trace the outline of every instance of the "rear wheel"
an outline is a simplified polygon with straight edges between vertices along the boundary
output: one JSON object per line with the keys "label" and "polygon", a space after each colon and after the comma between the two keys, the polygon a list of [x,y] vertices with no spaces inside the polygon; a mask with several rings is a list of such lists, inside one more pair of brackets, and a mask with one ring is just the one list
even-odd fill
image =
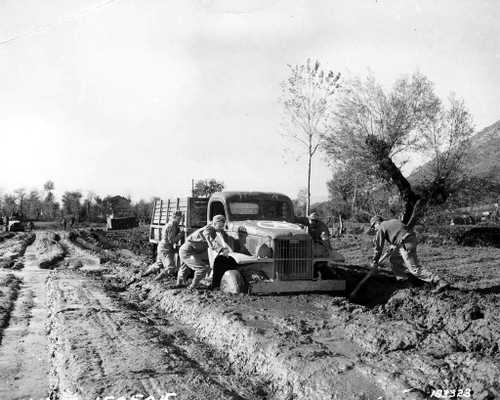
{"label": "rear wheel", "polygon": [[226,293],[237,294],[242,293],[246,291],[246,284],[244,278],[238,270],[229,270],[224,273],[220,282],[220,290]]}

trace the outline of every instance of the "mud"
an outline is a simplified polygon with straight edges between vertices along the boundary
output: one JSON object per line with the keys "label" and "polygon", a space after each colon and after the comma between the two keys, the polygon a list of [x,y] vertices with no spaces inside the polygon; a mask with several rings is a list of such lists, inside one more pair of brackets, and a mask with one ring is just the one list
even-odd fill
{"label": "mud", "polygon": [[55,374],[58,378],[57,393],[71,393],[86,399],[108,396],[131,396],[137,393],[159,397],[167,393],[176,393],[179,399],[261,399],[267,397],[262,384],[243,377],[236,379],[229,363],[202,344],[195,342],[196,333],[162,316],[157,317],[137,311],[136,306],[126,309],[119,300],[108,297],[101,282],[76,275],[70,271],[60,271],[49,278],[48,289],[51,326],[50,336]]}
{"label": "mud", "polygon": [[48,271],[40,269],[37,254],[38,242],[45,237],[45,233],[39,232],[35,243],[27,248],[22,260],[24,268],[15,272],[17,279],[22,280],[9,322],[4,331],[3,339],[0,348],[0,399],[36,399],[47,398],[51,391],[51,382],[49,378],[49,356],[47,350],[48,344],[46,326],[48,316],[46,306],[46,279]]}
{"label": "mud", "polygon": [[[0,344],[0,399],[49,398],[54,400],[67,398],[86,399],[108,396],[152,395],[158,398],[168,392],[177,394],[176,399],[337,399],[376,400],[429,398],[435,389],[469,390],[473,399],[493,399],[500,396],[500,358],[499,271],[494,266],[500,255],[478,248],[466,254],[452,248],[421,248],[422,259],[453,282],[453,288],[437,295],[432,294],[427,286],[397,283],[386,269],[369,281],[356,301],[324,294],[272,296],[227,295],[218,291],[193,291],[172,288],[173,280],[159,282],[139,276],[151,259],[146,253],[136,254],[119,237],[113,242],[102,243],[86,229],[82,235],[73,232],[70,239],[64,234],[37,231],[37,238],[15,262],[25,267],[16,271],[0,270],[0,312],[3,334]],[[362,266],[366,257],[359,245],[346,243],[344,254],[352,265],[346,265],[336,273],[347,278],[350,290],[368,270]],[[16,234],[0,243],[2,254],[10,250],[3,244],[18,245],[22,234]],[[64,254],[53,261],[50,269],[40,269],[40,263],[62,250]],[[461,257],[453,258],[453,250]]]}
{"label": "mud", "polygon": [[80,238],[84,240],[81,245],[86,246],[90,245],[93,250],[106,249],[110,249],[114,250],[118,248],[130,250],[136,255],[145,257],[151,262],[156,258],[156,246],[150,243],[148,238],[149,226],[139,228],[114,231],[108,231],[101,229],[94,228],[82,229],[74,232],[72,238]]}
{"label": "mud", "polygon": [[[353,399],[401,398],[403,391],[409,389],[403,382],[391,378],[384,373],[356,361],[363,349],[344,341],[342,331],[326,338],[316,335],[317,330],[328,324],[329,314],[325,309],[316,307],[313,302],[319,299],[329,299],[329,296],[295,296],[283,297],[277,296],[264,298],[244,296],[231,297],[217,292],[196,293],[176,290],[165,290],[165,286],[152,281],[137,280],[136,271],[127,265],[109,262],[108,266],[115,272],[109,279],[119,279],[114,284],[115,290],[122,291],[150,306],[155,305],[163,311],[174,315],[177,320],[194,327],[199,337],[226,354],[235,365],[249,373],[257,373],[270,382],[272,388],[284,398],[328,399],[332,398]],[[407,394],[405,398],[419,398],[412,394]],[[296,317],[301,318],[297,327]]]}
{"label": "mud", "polygon": [[51,233],[44,234],[42,238],[36,242],[36,250],[40,268],[52,268],[59,262],[63,259],[66,253],[66,249],[64,247],[60,242],[60,236],[58,233],[50,232]]}
{"label": "mud", "polygon": [[[35,233],[22,233],[6,232],[4,236],[4,240],[0,241],[0,268],[11,268],[15,266],[18,259],[23,256],[24,253],[29,245],[32,244],[35,239]],[[17,265],[16,269],[22,268],[22,265]]]}
{"label": "mud", "polygon": [[19,291],[20,285],[20,279],[16,277],[12,274],[7,274],[0,277],[0,345],[3,336],[3,332],[4,328],[8,325],[13,307]]}
{"label": "mud", "polygon": [[[270,399],[277,398],[269,389],[268,384],[257,376],[247,375],[234,368],[225,355],[198,339],[197,333],[192,327],[181,324],[169,314],[159,312],[123,297],[121,291],[105,283],[111,270],[95,255],[74,245],[64,237],[58,242],[52,233],[39,231],[35,243],[28,248],[22,260],[26,268],[16,272],[17,276],[0,271],[0,304],[9,306],[1,309],[6,318],[3,340],[0,346],[0,399],[95,399],[107,396],[130,398],[134,395],[153,396],[158,399],[168,393],[177,393],[176,399]],[[57,243],[65,249],[64,259],[54,265],[54,270],[40,269],[40,261]],[[128,250],[114,250],[114,258],[118,260],[134,257]],[[138,257],[128,266],[144,262]]]}
{"label": "mud", "polygon": [[[500,377],[498,349],[500,334],[497,314],[499,310],[497,284],[499,280],[498,262],[500,255],[496,249],[479,249],[453,256],[461,251],[453,248],[424,248],[422,259],[453,283],[454,288],[438,295],[431,294],[427,285],[398,284],[387,270],[370,280],[356,304],[345,299],[319,295],[255,298],[247,296],[230,297],[217,292],[191,293],[186,291],[168,290],[152,281],[135,281],[134,270],[123,264],[114,267],[124,286],[145,303],[157,304],[185,322],[194,326],[207,341],[226,352],[234,362],[241,362],[241,367],[261,371],[278,388],[288,387],[291,394],[303,399],[320,392],[317,398],[326,398],[307,371],[314,371],[314,364],[322,365],[321,370],[340,371],[331,363],[332,355],[338,354],[338,348],[350,350],[344,355],[348,371],[358,373],[351,382],[361,382],[358,376],[368,377],[373,386],[364,392],[355,386],[348,387],[345,393],[329,390],[343,398],[356,395],[371,398],[369,393],[376,393],[384,398],[427,397],[436,389],[470,389],[475,398],[488,399],[498,397]],[[368,270],[352,264],[339,273],[348,277],[348,289],[353,287]],[[348,245],[346,259],[365,264],[370,253],[368,244],[364,250],[355,245]],[[339,383],[328,380],[328,373],[321,373],[321,381],[339,389]],[[342,384],[349,386],[347,377]]]}

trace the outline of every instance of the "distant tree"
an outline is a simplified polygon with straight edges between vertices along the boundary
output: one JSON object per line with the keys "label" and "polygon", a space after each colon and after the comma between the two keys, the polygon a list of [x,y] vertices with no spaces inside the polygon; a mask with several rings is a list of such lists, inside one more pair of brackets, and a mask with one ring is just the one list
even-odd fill
{"label": "distant tree", "polygon": [[52,220],[56,218],[59,212],[59,204],[55,202],[55,198],[53,192],[55,188],[53,181],[49,180],[43,185],[44,197],[42,203],[42,207],[41,214],[45,220]]}
{"label": "distant tree", "polygon": [[80,214],[81,204],[82,193],[78,191],[66,191],[62,197],[63,213],[66,215],[70,215],[76,218],[78,218]]}
{"label": "distant tree", "polygon": [[54,182],[50,180],[48,180],[43,186],[43,190],[45,191],[46,195],[46,196],[52,193],[55,187]]}
{"label": "distant tree", "polygon": [[287,136],[305,148],[308,166],[307,171],[307,184],[306,207],[305,213],[309,214],[310,208],[311,186],[311,170],[312,160],[319,148],[323,135],[327,133],[331,116],[331,106],[339,85],[340,74],[332,71],[321,69],[318,61],[307,59],[306,63],[301,65],[288,65],[290,72],[289,78],[282,82],[282,101],[285,113],[285,128]]}
{"label": "distant tree", "polygon": [[96,195],[93,200],[93,202],[91,205],[91,215],[92,221],[98,222],[102,222],[105,221],[106,217],[105,206],[104,201],[101,197]]}
{"label": "distant tree", "polygon": [[[444,112],[441,102],[434,92],[433,83],[420,73],[416,73],[411,76],[397,80],[390,92],[386,93],[380,85],[371,77],[365,80],[355,79],[346,82],[335,112],[335,117],[330,133],[325,136],[325,150],[335,160],[345,163],[356,159],[366,169],[366,173],[397,187],[403,206],[402,220],[406,223],[410,220],[416,203],[421,197],[413,188],[401,171],[401,165],[396,164],[395,156],[404,151],[421,150],[429,146],[428,133],[433,129],[441,135],[452,129],[468,130],[462,124],[450,123],[442,123],[442,119],[450,113]],[[467,118],[459,118],[458,114],[466,115],[462,102],[453,103],[451,113],[466,124]],[[436,129],[440,124],[447,129]]]}
{"label": "distant tree", "polygon": [[42,210],[42,203],[40,199],[40,193],[36,190],[31,190],[29,194],[25,200],[25,214],[28,219],[34,219],[39,220]]}
{"label": "distant tree", "polygon": [[497,174],[492,173],[491,175],[482,177],[474,176],[467,176],[461,181],[461,185],[451,194],[447,202],[448,208],[455,208],[481,205],[486,204],[498,203],[500,198],[500,185]]}
{"label": "distant tree", "polygon": [[470,154],[470,139],[473,133],[472,119],[463,102],[451,96],[448,109],[441,108],[435,119],[431,123],[427,129],[423,131],[419,150],[431,155],[431,160],[427,165],[423,173],[423,179],[417,186],[418,190],[429,200],[430,205],[444,203],[452,193],[460,189],[466,181],[467,171],[464,170],[464,162]]}
{"label": "distant tree", "polygon": [[193,197],[210,197],[211,194],[222,191],[224,188],[224,183],[216,180],[212,178],[213,179],[198,180],[194,183],[193,192]]}
{"label": "distant tree", "polygon": [[3,196],[2,207],[2,214],[5,215],[9,216],[13,215],[16,211],[17,209],[16,198],[14,195],[10,194],[6,194]]}
{"label": "distant tree", "polygon": [[22,215],[24,215],[24,204],[23,204],[25,196],[26,196],[26,190],[23,188],[19,188],[14,191],[16,198],[18,202],[18,208],[17,212]]}
{"label": "distant tree", "polygon": [[357,215],[359,213],[364,214],[362,215],[380,213],[388,208],[391,194],[382,181],[367,173],[365,167],[355,160],[351,160],[345,164],[337,167],[333,175],[331,180],[327,182],[330,200],[335,203],[341,203],[334,208],[341,210],[341,214],[346,218]]}
{"label": "distant tree", "polygon": [[300,189],[298,193],[296,198],[292,200],[292,202],[294,206],[294,212],[296,216],[306,216],[307,194],[307,190],[307,188]]}
{"label": "distant tree", "polygon": [[155,197],[149,201],[146,201],[142,199],[138,202],[134,204],[133,205],[133,209],[139,221],[145,222],[150,220],[154,201],[155,201]]}

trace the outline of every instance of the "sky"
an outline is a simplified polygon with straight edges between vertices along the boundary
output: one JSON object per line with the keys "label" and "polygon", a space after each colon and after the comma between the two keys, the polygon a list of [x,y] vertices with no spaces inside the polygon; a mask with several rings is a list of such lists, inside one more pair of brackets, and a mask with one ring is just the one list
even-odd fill
{"label": "sky", "polygon": [[[451,92],[464,99],[473,116],[477,131],[500,120],[500,2],[459,0],[399,1],[373,0],[344,1],[254,0],[0,0],[0,132],[3,167],[0,176],[0,194],[19,188],[40,189],[47,180],[53,180],[58,195],[67,190],[91,191],[101,195],[126,194],[133,199],[190,195],[191,179],[215,178],[224,182],[227,189],[277,191],[294,197],[306,184],[306,158],[297,159],[298,150],[282,134],[283,109],[279,101],[280,83],[288,77],[288,64],[302,64],[308,57],[320,60],[322,66],[348,76],[365,76],[369,71],[387,88],[399,77],[419,70],[435,83],[436,92],[445,99]],[[312,164],[312,200],[327,199],[326,183],[333,174],[325,156],[320,154]],[[419,158],[413,158],[408,165],[417,165]]]}

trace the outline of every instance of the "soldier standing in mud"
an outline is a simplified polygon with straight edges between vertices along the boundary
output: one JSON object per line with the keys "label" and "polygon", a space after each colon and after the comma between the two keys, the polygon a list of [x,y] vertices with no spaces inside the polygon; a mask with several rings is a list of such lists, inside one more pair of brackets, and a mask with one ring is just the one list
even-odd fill
{"label": "soldier standing in mud", "polygon": [[208,250],[212,251],[216,254],[226,256],[232,250],[229,246],[223,230],[225,223],[225,217],[222,215],[217,215],[213,217],[212,222],[194,232],[187,238],[185,243],[179,248],[179,254],[181,261],[181,265],[177,277],[177,283],[174,288],[186,287],[186,277],[189,269],[194,270],[194,277],[191,284],[188,288],[193,289],[200,288],[202,279],[206,277],[211,270],[209,261]]}
{"label": "soldier standing in mud", "polygon": [[162,270],[155,278],[155,280],[159,280],[166,276],[175,276],[177,269],[175,263],[175,251],[174,247],[182,238],[184,234],[179,225],[182,220],[183,216],[181,211],[175,211],[172,216],[172,218],[165,226],[162,232],[162,238],[157,247],[157,257],[156,262],[143,273],[142,276],[146,276],[152,273]]}
{"label": "soldier standing in mud", "polygon": [[312,211],[308,218],[308,234],[312,237],[313,243],[313,253],[314,257],[329,257],[331,249],[330,237],[330,233],[326,224],[322,222],[319,218],[317,211]]}
{"label": "soldier standing in mud", "polygon": [[409,272],[414,276],[420,280],[434,285],[433,293],[438,293],[446,288],[450,285],[438,276],[420,265],[417,256],[417,238],[414,231],[397,219],[385,220],[380,216],[376,215],[370,219],[370,231],[376,231],[376,235],[374,241],[374,253],[372,261],[372,268],[378,268],[378,262],[381,256],[386,241],[391,247],[391,255],[389,258],[392,270],[397,279],[402,280],[408,279],[406,272],[402,266],[401,259]]}

